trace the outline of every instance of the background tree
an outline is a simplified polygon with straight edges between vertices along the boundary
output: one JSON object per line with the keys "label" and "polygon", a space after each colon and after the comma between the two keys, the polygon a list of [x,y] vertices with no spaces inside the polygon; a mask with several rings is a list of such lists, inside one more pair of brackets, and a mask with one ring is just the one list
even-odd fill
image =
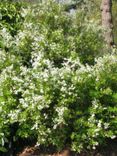
{"label": "background tree", "polygon": [[101,6],[102,16],[102,25],[105,30],[104,36],[105,38],[105,40],[110,47],[114,45],[113,29],[112,14],[112,0],[102,0]]}

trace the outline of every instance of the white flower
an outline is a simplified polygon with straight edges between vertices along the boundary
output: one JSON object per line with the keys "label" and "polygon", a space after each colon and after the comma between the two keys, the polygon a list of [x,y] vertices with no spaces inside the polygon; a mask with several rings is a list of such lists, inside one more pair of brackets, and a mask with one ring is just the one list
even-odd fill
{"label": "white flower", "polygon": [[109,123],[104,123],[104,129],[108,129],[109,127]]}
{"label": "white flower", "polygon": [[112,138],[110,139],[115,139],[117,137],[114,135],[110,137]]}
{"label": "white flower", "polygon": [[100,128],[102,127],[102,122],[103,121],[99,120],[97,127]]}

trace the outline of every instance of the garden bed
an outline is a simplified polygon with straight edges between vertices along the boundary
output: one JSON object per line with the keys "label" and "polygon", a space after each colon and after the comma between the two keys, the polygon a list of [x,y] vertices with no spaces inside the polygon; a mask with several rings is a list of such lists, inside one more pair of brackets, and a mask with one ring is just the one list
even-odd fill
{"label": "garden bed", "polygon": [[104,147],[98,147],[96,150],[92,151],[83,152],[79,154],[76,153],[71,151],[68,149],[67,148],[60,152],[56,152],[52,150],[54,149],[43,150],[45,149],[40,149],[37,147],[27,147],[22,150],[22,152],[18,152],[20,153],[16,155],[19,156],[117,156],[117,139],[116,139],[112,141],[108,141],[108,145],[107,145]]}

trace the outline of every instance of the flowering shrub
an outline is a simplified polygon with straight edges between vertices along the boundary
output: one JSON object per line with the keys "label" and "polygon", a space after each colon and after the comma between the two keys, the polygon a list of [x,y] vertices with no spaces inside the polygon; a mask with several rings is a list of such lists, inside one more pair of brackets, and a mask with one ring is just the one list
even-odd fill
{"label": "flowering shrub", "polygon": [[[23,24],[23,29],[18,31],[18,34],[13,37],[6,28],[1,28],[0,33],[1,40],[0,47],[0,111],[1,115],[0,122],[0,150],[5,151],[6,144],[9,144],[9,140],[11,136],[11,131],[14,124],[16,131],[12,135],[14,141],[18,140],[18,138],[37,138],[37,145],[53,145],[59,149],[62,149],[65,145],[70,147],[74,150],[79,152],[84,149],[89,149],[94,148],[105,141],[108,138],[115,138],[117,134],[117,95],[116,91],[117,85],[117,57],[116,53],[106,55],[99,57],[99,45],[103,47],[100,42],[98,34],[98,30],[95,29],[93,24],[76,25],[72,22],[76,18],[64,12],[64,8],[57,4],[51,1],[45,4],[42,3],[38,6],[33,6],[34,8],[30,9],[30,7],[22,10],[22,15],[25,16],[25,20]],[[87,50],[86,46],[92,53],[86,53],[87,57],[85,58],[85,53],[81,52]],[[92,52],[93,50],[97,52],[97,54]],[[87,58],[92,56],[91,60]]]}

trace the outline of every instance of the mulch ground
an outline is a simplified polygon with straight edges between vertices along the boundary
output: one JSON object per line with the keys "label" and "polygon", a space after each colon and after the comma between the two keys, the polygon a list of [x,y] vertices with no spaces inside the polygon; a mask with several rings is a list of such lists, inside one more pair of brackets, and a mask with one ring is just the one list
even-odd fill
{"label": "mulch ground", "polygon": [[72,152],[68,149],[64,149],[63,151],[59,152],[55,152],[51,153],[47,152],[43,152],[37,147],[28,147],[24,148],[24,150],[18,154],[16,155],[19,156],[117,156],[117,138],[116,140],[108,142],[108,143],[109,144],[104,147],[100,147],[94,151],[89,152],[89,151],[81,153],[80,154]]}
{"label": "mulch ground", "polygon": [[79,154],[71,151],[67,148],[63,150],[60,152],[56,152],[55,148],[51,146],[47,148],[43,147],[34,147],[35,143],[30,140],[29,141],[25,140],[18,141],[18,143],[15,143],[13,147],[13,149],[12,147],[10,151],[9,149],[7,153],[1,152],[0,151],[0,156],[117,156],[117,139],[116,139],[114,140],[107,141],[107,144],[104,146],[98,147],[96,150],[92,151],[86,151]]}

